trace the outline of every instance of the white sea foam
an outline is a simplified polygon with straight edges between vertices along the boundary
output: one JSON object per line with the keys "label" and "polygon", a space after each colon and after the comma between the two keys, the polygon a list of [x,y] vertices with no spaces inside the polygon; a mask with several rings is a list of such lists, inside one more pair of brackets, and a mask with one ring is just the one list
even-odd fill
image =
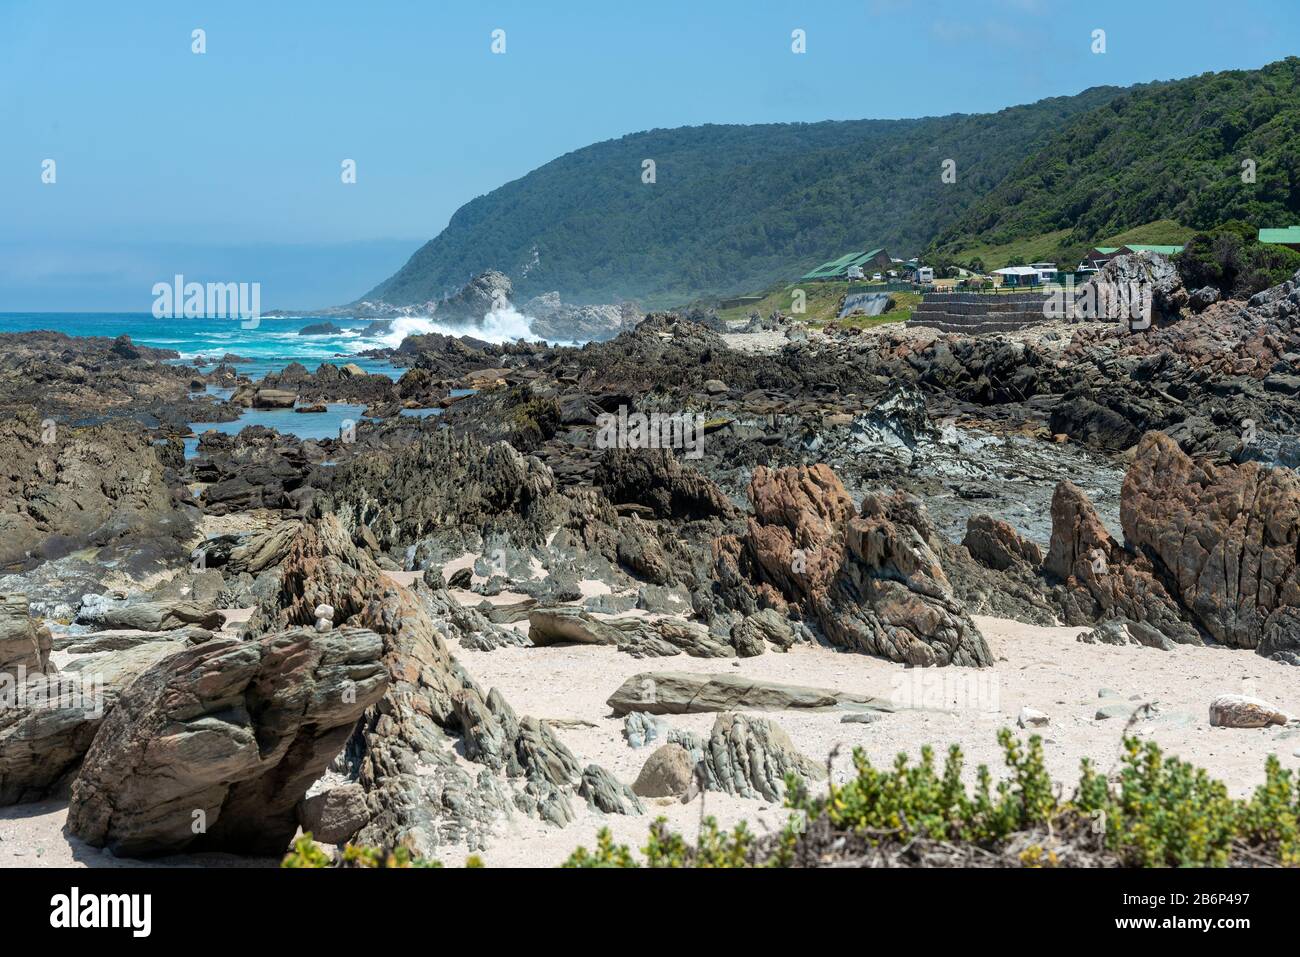
{"label": "white sea foam", "polygon": [[390,331],[378,337],[363,339],[355,348],[366,349],[378,346],[396,349],[408,335],[435,333],[452,336],[467,336],[498,344],[520,340],[537,341],[539,337],[531,331],[531,318],[520,312],[511,305],[488,312],[479,324],[456,324],[441,322],[431,317],[402,317],[392,320]]}

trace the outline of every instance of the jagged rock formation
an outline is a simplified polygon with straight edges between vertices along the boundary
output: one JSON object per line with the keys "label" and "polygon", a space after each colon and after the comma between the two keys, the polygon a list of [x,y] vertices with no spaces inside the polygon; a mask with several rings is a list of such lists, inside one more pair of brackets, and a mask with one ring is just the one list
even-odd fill
{"label": "jagged rock formation", "polygon": [[605,769],[593,764],[584,769],[578,793],[587,800],[590,806],[604,813],[615,814],[644,814],[646,809],[632,789],[618,781]]}
{"label": "jagged rock formation", "polygon": [[615,449],[607,450],[602,458],[594,480],[610,501],[617,504],[630,503],[647,507],[659,518],[695,519],[731,517],[735,509],[714,483],[696,469],[684,464],[667,449]]}
{"label": "jagged rock formation", "polygon": [[382,696],[390,680],[380,662],[382,640],[370,631],[345,627],[323,635],[301,627],[252,641],[212,641],[164,660],[136,679],[125,691],[97,734],[73,787],[68,819],[70,831],[91,844],[135,856],[210,848],[252,854],[279,854],[297,830],[297,804],[345,743],[361,713]]}
{"label": "jagged rock formation", "polygon": [[1042,553],[1037,545],[1024,539],[1006,522],[987,515],[977,515],[969,518],[965,536],[962,542],[974,560],[987,567],[999,571],[1024,565],[1035,569],[1042,564]]}
{"label": "jagged rock formation", "polygon": [[1058,484],[1052,503],[1053,532],[1044,570],[1062,584],[1064,593],[1058,598],[1067,624],[1089,624],[1104,618],[1122,618],[1150,625],[1175,643],[1201,644],[1197,631],[1185,620],[1176,598],[1171,595],[1149,560],[1143,554],[1134,554],[1113,539],[1084,493],[1067,480]]}
{"label": "jagged rock formation", "polygon": [[503,442],[484,445],[473,439],[458,437],[445,430],[421,431],[394,447],[368,447],[341,466],[323,498],[322,508],[337,515],[348,530],[365,524],[383,549],[401,547],[449,528],[459,532],[466,527],[509,529],[521,542],[540,543],[557,522],[563,506],[550,471],[535,458],[525,456]]}
{"label": "jagged rock formation", "polygon": [[42,674],[48,669],[52,638],[48,629],[31,618],[28,599],[22,595],[0,595],[0,673],[6,673],[12,676]]}
{"label": "jagged rock formation", "polygon": [[[429,615],[430,600],[383,577],[373,560],[353,543],[335,516],[325,515],[303,525],[280,569],[280,589],[263,602],[249,622],[251,634],[313,623],[318,605],[333,607],[335,628],[347,624],[372,630],[383,640],[382,662],[391,680],[382,700],[365,712],[337,766],[365,790],[368,819],[356,835],[357,842],[387,847],[403,846],[420,855],[432,856],[440,845],[453,841],[481,847],[497,819],[514,808],[560,825],[572,819],[571,797],[582,785],[584,770],[547,723],[528,716],[518,717],[496,690],[486,694],[449,653],[445,638],[473,625],[474,619],[457,615],[436,619]],[[463,767],[451,752],[456,737],[479,770]],[[429,591],[440,602],[452,601],[445,592]]]}
{"label": "jagged rock formation", "polygon": [[[1169,435],[1152,431],[1140,441],[1123,485],[1121,506],[1124,546],[1112,539],[1084,494],[1069,482],[1060,483],[1053,501],[1053,536],[1044,569],[1064,585],[1059,600],[1067,621],[1078,624],[1109,618],[1127,621],[1127,637],[1140,644],[1162,645],[1146,628],[1174,642],[1200,643],[1204,638],[1235,647],[1250,648],[1277,660],[1300,664],[1300,573],[1297,569],[1297,544],[1300,540],[1300,482],[1291,470],[1269,468],[1253,462],[1222,466],[1186,455]],[[1093,640],[1119,640],[1118,635],[1096,635]]]}
{"label": "jagged rock formation", "polygon": [[941,540],[918,501],[899,494],[887,496],[870,493],[864,497],[860,513],[854,516],[851,501],[831,469],[821,464],[779,470],[757,469],[749,489],[756,516],[749,520],[747,545],[764,577],[786,596],[800,604],[835,645],[917,665],[989,665],[992,659],[983,638],[956,598],[939,559]]}
{"label": "jagged rock formation", "polygon": [[193,535],[192,512],[179,507],[166,481],[167,473],[154,447],[140,430],[128,426],[104,425],[81,430],[59,425],[27,408],[0,420],[0,460],[7,464],[0,476],[0,497],[8,506],[0,515],[0,569],[24,569],[87,547],[115,546],[145,553],[155,559],[178,557],[179,543]]}
{"label": "jagged rock formation", "polygon": [[769,718],[756,715],[728,713],[718,716],[707,740],[699,739],[699,762],[694,773],[704,789],[738,795],[742,797],[778,802],[784,798],[786,774],[791,773],[807,781],[820,780],[826,777],[826,769],[797,751],[785,731]]}
{"label": "jagged rock formation", "polygon": [[1077,289],[1074,301],[1066,313],[1058,318],[1076,318],[1083,321],[1125,321],[1138,332],[1154,324],[1163,325],[1181,320],[1181,311],[1190,300],[1178,271],[1168,257],[1147,250],[1134,254],[1117,256],[1108,261],[1100,271]]}
{"label": "jagged rock formation", "polygon": [[137,345],[127,337],[70,336],[57,332],[43,330],[23,333],[0,333],[0,410],[5,418],[21,414],[25,408],[37,410],[37,421],[49,417],[64,423],[92,417],[95,422],[111,419],[163,420],[182,429],[188,421],[229,421],[235,415],[189,393],[196,376],[194,369],[169,362],[180,357],[178,351]]}
{"label": "jagged rock formation", "polygon": [[220,515],[260,508],[298,511],[315,491],[307,483],[312,470],[327,459],[326,445],[333,444],[298,440],[262,426],[248,426],[235,436],[212,431],[201,434],[196,457],[190,467],[193,480],[206,485],[199,497],[207,514]]}
{"label": "jagged rock formation", "polygon": [[787,652],[799,637],[790,623],[773,609],[768,608],[747,616],[733,626],[731,632],[732,643],[741,657],[753,657],[765,652],[769,644],[778,651]]}
{"label": "jagged rock formation", "polygon": [[1237,466],[1219,466],[1190,458],[1166,435],[1150,432],[1139,444],[1124,484],[1121,517],[1126,541],[1150,562],[1198,628],[1214,640],[1235,647],[1256,649],[1262,655],[1300,665],[1300,480],[1292,470],[1268,468],[1252,462]]}

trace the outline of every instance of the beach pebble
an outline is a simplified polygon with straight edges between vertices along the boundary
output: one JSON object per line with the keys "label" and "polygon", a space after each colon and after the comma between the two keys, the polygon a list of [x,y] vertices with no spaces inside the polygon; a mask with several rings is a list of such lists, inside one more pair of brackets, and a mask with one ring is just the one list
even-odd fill
{"label": "beach pebble", "polygon": [[1039,727],[1046,726],[1050,721],[1050,717],[1046,713],[1032,707],[1024,706],[1020,711],[1018,716],[1017,723],[1020,728]]}

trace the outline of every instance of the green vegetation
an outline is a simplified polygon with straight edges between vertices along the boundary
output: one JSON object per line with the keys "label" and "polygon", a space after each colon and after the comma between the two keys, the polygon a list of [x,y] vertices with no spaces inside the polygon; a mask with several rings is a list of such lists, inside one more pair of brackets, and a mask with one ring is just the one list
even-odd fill
{"label": "green vegetation", "polygon": [[1216,229],[1197,234],[1189,240],[1183,252],[1175,258],[1185,285],[1191,290],[1209,285],[1220,289],[1224,296],[1243,298],[1289,279],[1300,267],[1300,254],[1283,246],[1258,243],[1256,227],[1241,221],[1231,221]]}
{"label": "green vegetation", "polygon": [[[647,844],[643,850],[648,868],[737,868],[754,866],[754,837],[742,821],[731,833],[720,830],[714,817],[703,819],[695,845],[689,844],[681,836],[668,831],[666,819],[661,817],[652,824]],[[608,829],[601,829],[597,836],[597,846],[593,853],[580,846],[562,866],[566,868],[635,868],[640,866],[626,845],[615,845]]]}
{"label": "green vegetation", "polygon": [[[1257,70],[1214,73],[1158,85],[1133,88],[1096,109],[1067,121],[1051,140],[1020,163],[1004,181],[937,234],[933,247],[953,255],[973,238],[985,245],[1004,246],[1020,240],[1068,231],[1067,245],[1098,244],[1099,238],[1120,233],[1136,224],[1168,219],[1204,230],[1234,218],[1265,226],[1288,225],[1300,209],[1300,58],[1292,57]],[[1243,182],[1246,160],[1253,161],[1254,182]]]}
{"label": "green vegetation", "polygon": [[1070,228],[996,244],[973,240],[956,243],[941,252],[936,250],[927,261],[939,264],[951,263],[978,271],[989,271],[1007,265],[1019,265],[1035,262],[1052,262],[1064,269],[1073,269],[1093,246],[1116,247],[1131,244],[1164,245],[1185,245],[1195,231],[1172,220],[1165,219],[1144,224],[1089,242],[1076,242]]}
{"label": "green vegetation", "polygon": [[[1065,801],[1045,770],[1041,739],[1035,735],[1024,746],[1005,728],[998,735],[1009,774],[995,786],[987,766],[978,767],[973,791],[962,779],[963,755],[957,746],[950,748],[941,771],[936,769],[933,750],[925,747],[916,765],[901,753],[889,769],[876,769],[859,748],[852,755],[857,776],[814,800],[796,779],[787,780],[787,806],[794,812],[784,832],[759,841],[741,824],[728,835],[707,819],[694,846],[668,831],[662,818],[653,825],[644,855],[650,867],[789,866],[804,850],[819,854],[833,846],[895,847],[919,840],[973,845],[994,853],[1021,836],[1019,862],[1030,867],[1058,864],[1058,851],[1068,846],[1124,866],[1225,866],[1240,857],[1250,862],[1300,866],[1300,781],[1273,756],[1266,761],[1265,782],[1246,801],[1229,797],[1226,787],[1195,766],[1163,755],[1157,744],[1126,737],[1117,784],[1113,785],[1085,759],[1073,798]],[[614,844],[607,830],[600,831],[594,853],[579,847],[565,864],[572,867],[637,867],[640,863],[626,846]]]}
{"label": "green vegetation", "polygon": [[[978,262],[990,270],[1016,258],[1073,266],[1089,245],[1176,244],[1234,218],[1262,227],[1290,225],[1300,214],[1300,59],[1292,57],[1255,71],[1232,71],[1128,88],[1098,88],[992,114],[907,120],[698,127],[640,132],[571,152],[461,207],[443,232],[416,252],[400,271],[365,296],[402,304],[437,299],[477,271],[496,267],[513,277],[519,299],[554,289],[576,303],[634,298],[650,309],[777,285],[845,252],[883,245],[896,255],[921,252],[942,277],[945,265]],[[957,161],[957,182],[941,183],[941,162],[949,157]],[[642,183],[642,161],[655,160],[655,183]],[[1254,182],[1242,182],[1244,160],[1254,162]]]}
{"label": "green vegetation", "polygon": [[[673,306],[703,296],[770,287],[854,249],[883,246],[896,255],[915,253],[1074,117],[1106,103],[1122,91],[1111,86],[984,115],[747,126],[713,125],[636,133],[571,152],[461,207],[438,236],[417,251],[399,272],[362,297],[404,304],[438,298],[483,269],[496,268],[512,276],[517,300],[555,289],[572,302],[605,302],[631,297],[647,307]],[[941,183],[941,164],[945,158],[958,158],[957,183]],[[655,183],[642,182],[642,162],[655,160]]]}
{"label": "green vegetation", "polygon": [[[880,285],[863,282],[816,281],[800,283],[783,283],[765,292],[757,302],[716,310],[718,317],[726,321],[743,320],[755,312],[764,317],[775,311],[792,316],[794,290],[802,290],[805,295],[805,312],[795,317],[807,322],[815,328],[835,320],[846,293],[871,292]],[[838,321],[841,326],[855,325],[863,327],[905,320],[922,297],[918,294],[903,292],[890,293],[896,304],[887,314],[877,317],[858,316]],[[707,303],[697,302],[693,306],[705,307]]]}
{"label": "green vegetation", "polygon": [[[307,832],[299,837],[281,862],[281,868],[300,869],[320,869],[334,867],[343,867],[375,869],[416,868],[443,868],[441,862],[412,856],[406,848],[398,848],[390,850],[361,845],[346,845],[336,860],[319,847],[314,841],[311,833]],[[470,856],[466,862],[466,867],[483,867],[482,861],[476,856]]]}

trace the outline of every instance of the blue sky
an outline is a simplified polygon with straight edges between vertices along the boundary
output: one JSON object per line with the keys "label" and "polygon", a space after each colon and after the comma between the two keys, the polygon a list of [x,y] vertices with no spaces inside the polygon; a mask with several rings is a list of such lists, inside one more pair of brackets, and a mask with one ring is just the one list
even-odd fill
{"label": "blue sky", "polygon": [[[1264,64],[1298,51],[1300,4],[1296,0],[1060,3],[1049,0],[802,0],[655,0],[651,2],[396,0],[284,2],[172,0],[0,0],[0,309],[131,308],[136,273],[272,260],[285,279],[263,295],[266,305],[318,305],[354,297],[392,271],[463,203],[569,150],[627,132],[710,122],[744,123],[983,112],[1102,84],[1126,84]],[[343,159],[357,161],[357,184],[339,182]],[[41,183],[41,162],[57,161],[57,184]],[[190,52],[193,29],[206,30],[207,53]],[[492,30],[506,30],[506,54],[490,52]],[[790,34],[806,30],[807,54],[792,54]],[[1105,29],[1107,53],[1091,53],[1091,32]],[[355,264],[341,249],[358,242]]]}

